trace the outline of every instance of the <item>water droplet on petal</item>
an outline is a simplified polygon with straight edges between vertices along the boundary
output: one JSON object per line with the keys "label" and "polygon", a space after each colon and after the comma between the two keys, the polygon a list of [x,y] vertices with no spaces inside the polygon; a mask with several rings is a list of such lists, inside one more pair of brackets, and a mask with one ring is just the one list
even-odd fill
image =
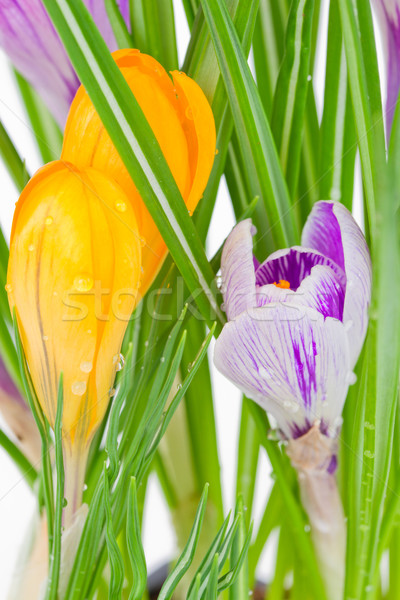
{"label": "water droplet on petal", "polygon": [[62,505],[64,509],[66,507],[68,503],[67,498],[63,498],[63,500]]}
{"label": "water droplet on petal", "polygon": [[10,285],[9,283],[5,285],[5,289],[8,293],[12,292],[12,288],[13,290],[11,283]]}
{"label": "water droplet on petal", "polygon": [[115,204],[115,206],[116,210],[120,212],[124,212],[127,210],[127,206],[125,202],[121,201],[117,201]]}
{"label": "water droplet on petal", "polygon": [[142,238],[140,238],[140,244],[143,248],[146,244],[146,241],[144,237]]}
{"label": "water droplet on petal", "polygon": [[48,336],[47,335],[43,335],[42,339],[45,341],[49,340],[48,339]]}
{"label": "water droplet on petal", "polygon": [[81,396],[85,393],[86,389],[86,385],[87,385],[85,381],[77,381],[72,384],[71,389],[71,390],[74,395]]}
{"label": "water droplet on petal", "polygon": [[113,356],[113,364],[116,365],[116,371],[121,371],[123,368],[125,364],[125,360],[124,356],[120,353]]}
{"label": "water droplet on petal", "polygon": [[80,365],[80,370],[85,373],[89,373],[91,372],[93,367],[93,363],[90,361],[82,361]]}
{"label": "water droplet on petal", "polygon": [[45,220],[45,225],[47,226],[51,226],[53,222],[53,218],[51,217],[47,217]]}
{"label": "water droplet on petal", "polygon": [[93,286],[93,279],[90,275],[86,274],[79,274],[74,280],[74,285],[75,289],[81,292],[86,292],[91,290]]}
{"label": "water droplet on petal", "polygon": [[28,247],[28,251],[30,251],[30,252],[34,251],[35,247],[34,244],[30,244]]}
{"label": "water droplet on petal", "polygon": [[116,391],[116,389],[115,388],[111,388],[109,391],[109,396],[112,397],[115,395]]}

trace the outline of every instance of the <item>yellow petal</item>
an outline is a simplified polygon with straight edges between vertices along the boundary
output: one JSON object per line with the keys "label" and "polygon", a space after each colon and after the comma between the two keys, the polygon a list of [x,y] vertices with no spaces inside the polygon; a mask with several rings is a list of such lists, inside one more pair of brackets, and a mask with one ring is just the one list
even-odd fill
{"label": "yellow petal", "polygon": [[[161,65],[153,58],[136,50],[121,50],[112,54],[144,113],[152,129],[190,212],[194,210],[203,192],[211,169],[215,151],[215,128],[211,109],[200,87],[184,75],[174,74],[175,85]],[[142,255],[143,275],[140,293],[144,295],[154,279],[162,264],[167,253],[167,248],[157,228],[99,118],[85,90],[81,86],[72,104],[65,131],[62,158],[82,167],[91,166],[113,178],[122,186],[134,207],[143,244]]]}
{"label": "yellow petal", "polygon": [[177,93],[177,97],[180,105],[181,114],[184,115],[182,123],[186,136],[188,147],[191,170],[191,182],[189,195],[184,200],[190,212],[194,211],[205,189],[213,164],[216,147],[216,134],[214,118],[209,104],[203,92],[196,82],[182,72],[175,71],[171,73]]}
{"label": "yellow petal", "polygon": [[[112,299],[121,287],[136,290],[140,279],[141,251],[135,215],[127,197],[118,184],[104,175],[89,169],[80,170],[67,163],[56,161],[43,168],[32,178],[19,199],[14,218],[10,249],[7,286],[11,307],[15,306],[22,340],[34,386],[43,409],[52,427],[55,419],[58,382],[60,373],[64,372],[64,400],[63,433],[73,443],[76,437],[87,442],[103,417],[109,398],[109,391],[115,375],[114,355],[118,354],[127,323],[112,316]],[[125,307],[127,314],[133,310],[136,300],[132,295]],[[116,208],[117,204],[125,206],[123,212]]]}

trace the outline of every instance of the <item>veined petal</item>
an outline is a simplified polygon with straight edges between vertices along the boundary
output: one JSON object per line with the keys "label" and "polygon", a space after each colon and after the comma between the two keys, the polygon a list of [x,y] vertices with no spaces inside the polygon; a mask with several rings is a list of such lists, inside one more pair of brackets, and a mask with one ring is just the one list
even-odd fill
{"label": "veined petal", "polygon": [[291,248],[279,250],[273,253],[260,265],[256,271],[256,285],[261,286],[266,284],[277,283],[281,280],[286,280],[290,285],[290,289],[297,290],[300,286],[303,280],[311,274],[311,270],[317,265],[326,265],[334,272],[339,283],[345,288],[345,275],[343,270],[333,261],[328,257],[321,253],[306,247],[300,247],[296,246]]}
{"label": "veined petal", "polygon": [[272,304],[261,308],[252,309],[241,314],[234,320],[225,325],[215,345],[214,361],[217,368],[246,394],[274,416],[285,435],[291,437],[304,433],[316,421],[322,421],[332,435],[337,426],[337,420],[341,413],[351,378],[347,337],[343,324],[336,319],[326,318],[313,309],[298,307],[287,304]]}
{"label": "veined petal", "polygon": [[[99,173],[89,170],[82,171],[71,165],[58,161],[41,169],[29,182],[19,200],[14,218],[8,272],[8,291],[11,306],[15,306],[22,340],[34,385],[40,402],[50,424],[54,426],[59,375],[64,373],[64,395],[63,428],[65,437],[73,442],[77,437],[87,443],[103,415],[109,399],[109,391],[115,372],[113,357],[118,352],[127,321],[116,321],[113,312],[113,299],[121,287],[137,289],[140,276],[140,247],[135,216],[128,199],[116,182]],[[130,311],[135,306],[130,297]]]}
{"label": "veined petal", "polygon": [[221,261],[222,285],[222,291],[224,299],[225,309],[229,320],[233,319],[244,311],[256,307],[256,281],[253,257],[253,246],[252,237],[256,231],[250,219],[246,219],[235,226],[226,241],[223,249]]}
{"label": "veined petal", "polygon": [[[0,45],[5,51],[19,72],[29,81],[42,97],[61,126],[64,125],[70,104],[79,85],[79,81],[65,51],[62,43],[49,18],[41,0],[0,0]],[[116,49],[116,41],[109,21],[104,2],[96,0],[84,0],[87,7],[111,51]],[[119,4],[123,16],[127,19],[128,5],[128,0],[121,0]]]}
{"label": "veined petal", "polygon": [[302,244],[315,249],[333,260],[345,271],[346,279],[346,290],[343,313],[343,322],[348,330],[351,364],[353,368],[358,358],[366,333],[368,322],[368,309],[371,297],[371,287],[372,271],[369,251],[363,234],[349,211],[341,204],[337,202],[320,201],[315,204],[304,227],[302,235]]}
{"label": "veined petal", "polygon": [[177,92],[178,100],[181,106],[182,123],[186,136],[188,147],[191,172],[191,182],[190,191],[186,203],[189,211],[193,212],[205,189],[213,164],[216,147],[216,135],[214,118],[207,100],[203,92],[197,83],[183,72],[173,71],[171,75]]}
{"label": "veined petal", "polygon": [[389,138],[392,123],[395,109],[398,98],[400,85],[400,60],[399,56],[400,48],[400,5],[398,0],[371,0],[372,5],[376,12],[381,31],[382,40],[385,54],[386,64],[387,91],[386,104],[386,115],[387,137]]}
{"label": "veined petal", "polygon": [[[207,182],[215,152],[215,128],[211,109],[198,85],[184,75],[176,76],[177,88],[161,65],[151,57],[133,49],[116,51],[113,56],[140,106],[153,131],[187,206],[190,211],[194,210]],[[82,167],[91,166],[115,179],[128,195],[136,213],[143,246],[142,257],[143,275],[140,293],[144,295],[162,264],[167,252],[166,246],[155,224],[148,211],[85,90],[81,86],[72,104],[65,131],[62,158]]]}

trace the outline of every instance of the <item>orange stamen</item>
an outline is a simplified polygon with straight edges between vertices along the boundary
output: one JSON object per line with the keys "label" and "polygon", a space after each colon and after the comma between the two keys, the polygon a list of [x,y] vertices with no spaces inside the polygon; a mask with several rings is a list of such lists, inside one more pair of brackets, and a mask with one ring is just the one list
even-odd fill
{"label": "orange stamen", "polygon": [[290,283],[286,280],[281,280],[283,279],[279,280],[279,283],[274,282],[273,285],[275,285],[277,287],[284,289],[290,289]]}

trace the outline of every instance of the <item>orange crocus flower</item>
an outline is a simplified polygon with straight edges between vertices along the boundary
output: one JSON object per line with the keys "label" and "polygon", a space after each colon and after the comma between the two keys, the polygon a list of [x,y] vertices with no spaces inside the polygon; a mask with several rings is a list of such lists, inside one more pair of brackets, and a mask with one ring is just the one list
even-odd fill
{"label": "orange crocus flower", "polygon": [[24,189],[17,204],[12,228],[7,288],[11,309],[15,308],[24,351],[38,399],[50,425],[54,427],[59,376],[63,372],[64,405],[63,410],[63,441],[66,466],[66,485],[69,485],[68,472],[71,464],[81,463],[84,469],[86,454],[93,435],[104,416],[110,397],[124,334],[130,317],[137,303],[141,269],[141,246],[135,213],[125,193],[116,181],[93,169],[80,169],[68,163],[56,161],[39,170]]}
{"label": "orange crocus flower", "polygon": [[[112,54],[140,106],[153,131],[190,213],[194,211],[207,183],[215,155],[216,136],[213,114],[206,98],[200,87],[184,73],[172,71],[172,80],[163,68],[155,59],[136,50],[119,50]],[[133,206],[136,214],[143,246],[142,253],[143,274],[140,293],[144,295],[161,267],[167,253],[167,248],[157,228],[99,117],[85,89],[81,85],[71,106],[65,130],[62,158],[81,168],[91,166],[115,179],[125,191]]]}

